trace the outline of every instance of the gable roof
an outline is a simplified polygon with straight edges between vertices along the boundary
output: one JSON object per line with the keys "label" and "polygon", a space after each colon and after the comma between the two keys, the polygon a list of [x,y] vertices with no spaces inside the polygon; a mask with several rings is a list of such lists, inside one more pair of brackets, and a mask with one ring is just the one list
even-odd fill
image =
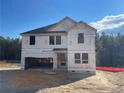
{"label": "gable roof", "polygon": [[76,21],[71,18],[67,16],[66,16],[61,20],[60,19],[59,23],[67,19],[68,20],[73,21],[71,22],[78,23]]}
{"label": "gable roof", "polygon": [[86,23],[82,21],[78,22],[75,21],[69,17],[66,16],[66,17],[59,21],[59,22],[52,24],[42,27],[35,29],[25,32],[21,33],[21,35],[26,34],[33,34],[46,33],[66,33],[68,31],[49,31],[49,29],[53,27],[58,25],[58,24],[64,20],[68,19],[73,22],[77,24],[72,27],[70,28],[72,28],[79,24],[80,23],[81,23],[87,26],[93,30],[95,31],[97,30]]}
{"label": "gable roof", "polygon": [[93,27],[89,25],[83,21],[78,22],[81,23],[93,30],[96,31],[98,30]]}
{"label": "gable roof", "polygon": [[66,30],[66,32],[71,31],[71,28],[72,29],[79,25],[79,24],[83,24],[83,25],[88,27],[89,28],[94,31],[98,31],[96,29],[86,23],[82,21],[79,21],[77,24],[70,28],[70,29]]}

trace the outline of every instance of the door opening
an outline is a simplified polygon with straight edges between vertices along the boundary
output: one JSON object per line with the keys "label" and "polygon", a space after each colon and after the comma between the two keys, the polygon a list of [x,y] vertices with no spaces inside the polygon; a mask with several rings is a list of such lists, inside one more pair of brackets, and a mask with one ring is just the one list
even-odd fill
{"label": "door opening", "polygon": [[58,68],[66,68],[67,66],[67,57],[66,53],[57,53],[57,64]]}

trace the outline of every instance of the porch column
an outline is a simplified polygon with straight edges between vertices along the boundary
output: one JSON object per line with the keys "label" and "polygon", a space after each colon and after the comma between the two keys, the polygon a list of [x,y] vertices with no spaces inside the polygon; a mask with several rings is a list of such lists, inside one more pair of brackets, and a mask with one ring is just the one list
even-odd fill
{"label": "porch column", "polygon": [[57,68],[57,54],[55,52],[53,59],[53,70],[56,70]]}

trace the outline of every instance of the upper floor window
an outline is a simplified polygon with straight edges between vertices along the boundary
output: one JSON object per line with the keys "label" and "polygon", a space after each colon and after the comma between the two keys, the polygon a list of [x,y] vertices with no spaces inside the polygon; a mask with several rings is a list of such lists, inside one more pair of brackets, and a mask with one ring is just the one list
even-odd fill
{"label": "upper floor window", "polygon": [[84,33],[79,33],[78,36],[78,43],[84,43]]}
{"label": "upper floor window", "polygon": [[56,45],[60,45],[61,43],[61,36],[56,36]]}
{"label": "upper floor window", "polygon": [[30,36],[30,45],[35,45],[35,36]]}
{"label": "upper floor window", "polygon": [[61,45],[61,36],[49,36],[49,45]]}
{"label": "upper floor window", "polygon": [[55,37],[53,36],[49,36],[49,45],[54,45],[55,43]]}
{"label": "upper floor window", "polygon": [[64,28],[67,29],[70,27],[69,24],[64,24]]}

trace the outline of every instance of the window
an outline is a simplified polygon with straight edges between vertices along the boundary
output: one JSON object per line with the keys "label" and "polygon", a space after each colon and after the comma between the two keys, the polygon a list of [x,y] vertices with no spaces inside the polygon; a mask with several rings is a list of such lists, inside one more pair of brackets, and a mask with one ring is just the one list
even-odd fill
{"label": "window", "polygon": [[60,45],[61,43],[61,36],[56,36],[56,45]]}
{"label": "window", "polygon": [[54,44],[58,45],[61,45],[61,36],[49,36],[49,45],[56,45]]}
{"label": "window", "polygon": [[84,43],[84,33],[79,33],[78,36],[78,43]]}
{"label": "window", "polygon": [[53,36],[49,36],[49,45],[54,45],[55,39],[55,37]]}
{"label": "window", "polygon": [[[88,63],[88,53],[81,53],[83,54],[79,53],[75,53],[75,63]],[[82,56],[81,57],[81,55],[82,55]],[[81,61],[81,59],[82,59],[82,60]]]}
{"label": "window", "polygon": [[80,53],[75,53],[75,63],[81,63],[80,57]]}
{"label": "window", "polygon": [[82,53],[82,63],[88,63],[88,53]]}
{"label": "window", "polygon": [[67,29],[70,27],[69,24],[64,24],[64,28]]}
{"label": "window", "polygon": [[35,36],[30,36],[30,45],[35,45]]}

